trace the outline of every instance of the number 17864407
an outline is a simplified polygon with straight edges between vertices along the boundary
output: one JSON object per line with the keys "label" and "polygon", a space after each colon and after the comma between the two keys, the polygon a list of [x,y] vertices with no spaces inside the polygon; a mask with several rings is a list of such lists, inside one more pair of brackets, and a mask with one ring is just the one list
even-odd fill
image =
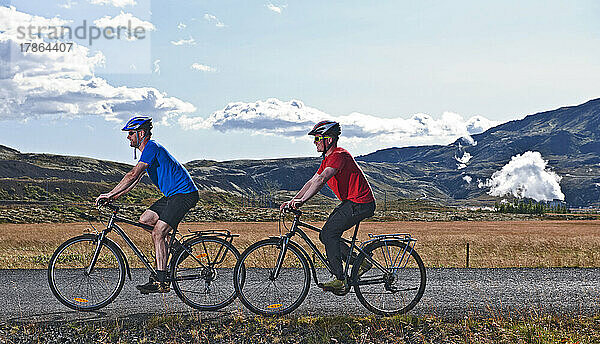
{"label": "number 17864407", "polygon": [[61,42],[51,43],[40,43],[20,43],[21,52],[35,52],[33,53],[40,52],[71,52],[73,44],[72,42],[68,43]]}

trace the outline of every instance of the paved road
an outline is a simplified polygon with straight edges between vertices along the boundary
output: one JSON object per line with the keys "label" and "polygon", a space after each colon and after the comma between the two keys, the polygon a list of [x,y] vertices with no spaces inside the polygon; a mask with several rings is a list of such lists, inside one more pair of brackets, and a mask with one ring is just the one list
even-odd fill
{"label": "paved road", "polygon": [[[553,314],[595,315],[600,313],[600,269],[559,268],[555,269],[437,269],[429,268],[428,273],[427,288],[421,301],[411,313],[418,315],[430,314],[446,318],[461,318],[468,314],[487,317],[500,313],[504,316],[520,317],[530,313]],[[4,305],[0,309],[0,323],[8,321],[49,321],[107,319],[169,313],[198,314],[179,300],[173,291],[166,295],[141,296],[134,286],[147,280],[147,273],[143,270],[132,270],[133,281],[127,280],[122,292],[113,303],[98,312],[85,313],[71,311],[56,300],[48,287],[45,270],[0,270],[0,293]],[[313,284],[306,301],[291,315],[341,314],[370,314],[358,301],[355,295],[349,294],[343,299],[322,291]],[[220,312],[202,312],[201,317],[212,318],[226,315],[247,313],[242,304],[237,301]]]}

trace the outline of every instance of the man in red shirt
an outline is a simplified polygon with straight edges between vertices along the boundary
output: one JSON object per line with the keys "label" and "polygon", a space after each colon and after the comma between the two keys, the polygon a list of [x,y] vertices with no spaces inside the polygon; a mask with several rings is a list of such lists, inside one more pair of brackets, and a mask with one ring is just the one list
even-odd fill
{"label": "man in red shirt", "polygon": [[[338,292],[344,290],[346,286],[346,281],[342,265],[342,259],[348,257],[351,248],[341,240],[342,233],[362,220],[372,216],[375,210],[375,200],[371,188],[362,171],[348,151],[337,146],[341,130],[339,123],[331,121],[323,121],[316,124],[308,134],[314,136],[314,142],[318,152],[322,152],[323,160],[318,170],[315,174],[290,201],[285,202],[281,205],[281,209],[288,206],[296,209],[301,206],[318,192],[327,183],[336,196],[342,201],[329,216],[320,233],[319,238],[325,246],[327,257],[334,276],[333,280],[320,284],[322,288],[329,291]],[[360,267],[359,274],[365,273],[372,265],[365,260],[364,266]]]}

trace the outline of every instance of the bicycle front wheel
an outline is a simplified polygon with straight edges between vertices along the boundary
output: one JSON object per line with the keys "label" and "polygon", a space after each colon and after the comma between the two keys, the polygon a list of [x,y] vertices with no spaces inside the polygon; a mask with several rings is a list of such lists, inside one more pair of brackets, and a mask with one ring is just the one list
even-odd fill
{"label": "bicycle front wheel", "polygon": [[[243,253],[235,268],[234,275],[235,288],[241,301],[248,309],[257,314],[264,315],[282,315],[290,313],[302,303],[308,294],[310,282],[310,270],[308,262],[302,252],[290,241],[285,252],[285,256],[281,258],[282,252],[282,243],[280,238],[260,241],[250,246]],[[278,260],[281,260],[281,266],[277,275],[276,270]]]}
{"label": "bicycle front wheel", "polygon": [[175,292],[187,305],[200,310],[217,310],[230,304],[235,299],[236,294],[233,282],[233,270],[240,255],[239,251],[228,241],[215,237],[198,237],[183,244],[189,251],[183,250],[174,258],[174,267],[171,278]]}
{"label": "bicycle front wheel", "polygon": [[57,299],[69,308],[84,311],[91,311],[99,309],[111,303],[120,292],[123,286],[125,278],[125,265],[119,248],[111,241],[104,241],[97,259],[90,274],[88,270],[98,244],[98,236],[89,234],[69,239],[57,248],[50,260],[48,271],[48,279],[51,290]]}
{"label": "bicycle front wheel", "polygon": [[[405,313],[412,309],[419,301],[424,293],[426,282],[426,271],[423,263],[416,251],[402,242],[395,241],[377,241],[367,246],[364,250],[366,254],[362,253],[358,256],[352,272],[352,277],[355,282],[354,288],[359,301],[369,310],[379,315],[392,315]],[[358,276],[358,271],[365,260],[374,265],[360,276]],[[366,257],[369,256],[381,266],[376,265]]]}

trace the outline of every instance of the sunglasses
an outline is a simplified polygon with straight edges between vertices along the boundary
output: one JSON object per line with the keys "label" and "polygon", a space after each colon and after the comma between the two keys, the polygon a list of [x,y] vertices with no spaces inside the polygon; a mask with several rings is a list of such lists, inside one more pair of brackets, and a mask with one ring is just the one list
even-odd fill
{"label": "sunglasses", "polygon": [[332,137],[322,136],[315,136],[314,138],[314,142],[316,143],[321,141],[326,138],[330,138]]}
{"label": "sunglasses", "polygon": [[129,131],[128,136],[132,136],[136,134],[138,132],[136,131]]}

